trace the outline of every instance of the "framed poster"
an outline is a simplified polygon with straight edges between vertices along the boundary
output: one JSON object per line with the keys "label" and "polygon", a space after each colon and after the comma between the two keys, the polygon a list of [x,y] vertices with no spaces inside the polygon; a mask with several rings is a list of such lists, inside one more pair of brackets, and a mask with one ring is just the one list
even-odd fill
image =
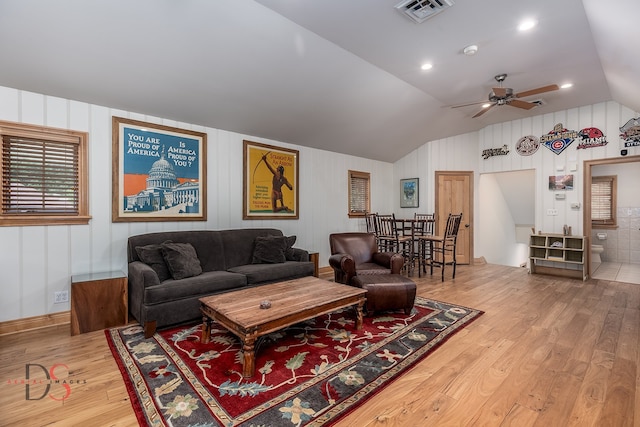
{"label": "framed poster", "polygon": [[243,219],[299,219],[298,196],[299,192],[298,177],[299,151],[287,149],[245,140],[244,145],[243,170]]}
{"label": "framed poster", "polygon": [[112,222],[184,221],[206,221],[206,133],[192,131],[117,117],[112,117],[112,190],[113,194],[112,211]]}
{"label": "framed poster", "polygon": [[419,194],[418,192],[419,188],[418,186],[419,178],[413,178],[409,179],[401,179],[400,200],[400,208],[415,208],[419,207]]}

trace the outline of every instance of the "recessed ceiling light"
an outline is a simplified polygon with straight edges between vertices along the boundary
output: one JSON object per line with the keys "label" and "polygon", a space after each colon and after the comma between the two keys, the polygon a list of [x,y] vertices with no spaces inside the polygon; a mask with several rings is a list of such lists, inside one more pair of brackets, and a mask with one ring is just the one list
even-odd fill
{"label": "recessed ceiling light", "polygon": [[426,63],[421,66],[422,71],[423,70],[429,70],[433,68],[433,65],[430,63]]}
{"label": "recessed ceiling light", "polygon": [[471,56],[477,53],[478,49],[478,46],[476,45],[468,45],[470,46],[466,46],[463,50],[463,53],[466,55]]}
{"label": "recessed ceiling light", "polygon": [[520,31],[525,31],[529,30],[533,28],[537,25],[537,21],[532,19],[528,19],[523,21],[522,21],[518,27],[519,32]]}
{"label": "recessed ceiling light", "polygon": [[571,83],[566,83],[560,86],[561,89],[566,89],[571,87],[574,85]]}

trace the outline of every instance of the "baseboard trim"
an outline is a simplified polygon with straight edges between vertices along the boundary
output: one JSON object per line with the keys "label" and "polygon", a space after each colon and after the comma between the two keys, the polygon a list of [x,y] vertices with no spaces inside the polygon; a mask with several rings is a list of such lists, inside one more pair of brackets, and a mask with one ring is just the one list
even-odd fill
{"label": "baseboard trim", "polygon": [[0,322],[0,336],[12,334],[59,325],[70,324],[70,311],[65,311],[56,313],[8,321],[4,322]]}

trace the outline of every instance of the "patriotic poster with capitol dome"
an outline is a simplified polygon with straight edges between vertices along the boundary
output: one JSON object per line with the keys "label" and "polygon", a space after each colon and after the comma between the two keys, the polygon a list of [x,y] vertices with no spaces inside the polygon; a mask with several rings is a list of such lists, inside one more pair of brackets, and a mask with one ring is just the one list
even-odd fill
{"label": "patriotic poster with capitol dome", "polygon": [[206,133],[197,132],[121,118],[113,116],[113,205],[112,222],[153,221],[206,220]]}

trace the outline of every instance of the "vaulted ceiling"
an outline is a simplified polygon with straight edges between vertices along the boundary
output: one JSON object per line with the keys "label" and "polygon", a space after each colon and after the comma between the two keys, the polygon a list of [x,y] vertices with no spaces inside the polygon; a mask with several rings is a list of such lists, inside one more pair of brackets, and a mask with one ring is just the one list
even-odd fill
{"label": "vaulted ceiling", "polygon": [[[19,0],[0,1],[0,85],[294,144],[384,161],[393,162],[429,141],[480,129],[490,124],[612,100],[640,112],[640,25],[640,2],[636,0],[547,0],[525,1],[503,0],[453,0],[453,6],[419,24],[394,9],[400,0]],[[494,75],[507,73],[504,85],[517,93],[552,84],[574,83],[572,87],[522,98],[526,101],[539,101],[543,104],[527,110],[508,105],[498,106],[473,119],[492,88],[497,86]],[[525,33],[516,28],[524,18],[536,19],[538,25]],[[476,55],[466,56],[462,50],[470,44],[479,47]],[[421,65],[428,62],[434,68],[422,71]],[[471,106],[454,108],[450,106],[474,102]]]}

